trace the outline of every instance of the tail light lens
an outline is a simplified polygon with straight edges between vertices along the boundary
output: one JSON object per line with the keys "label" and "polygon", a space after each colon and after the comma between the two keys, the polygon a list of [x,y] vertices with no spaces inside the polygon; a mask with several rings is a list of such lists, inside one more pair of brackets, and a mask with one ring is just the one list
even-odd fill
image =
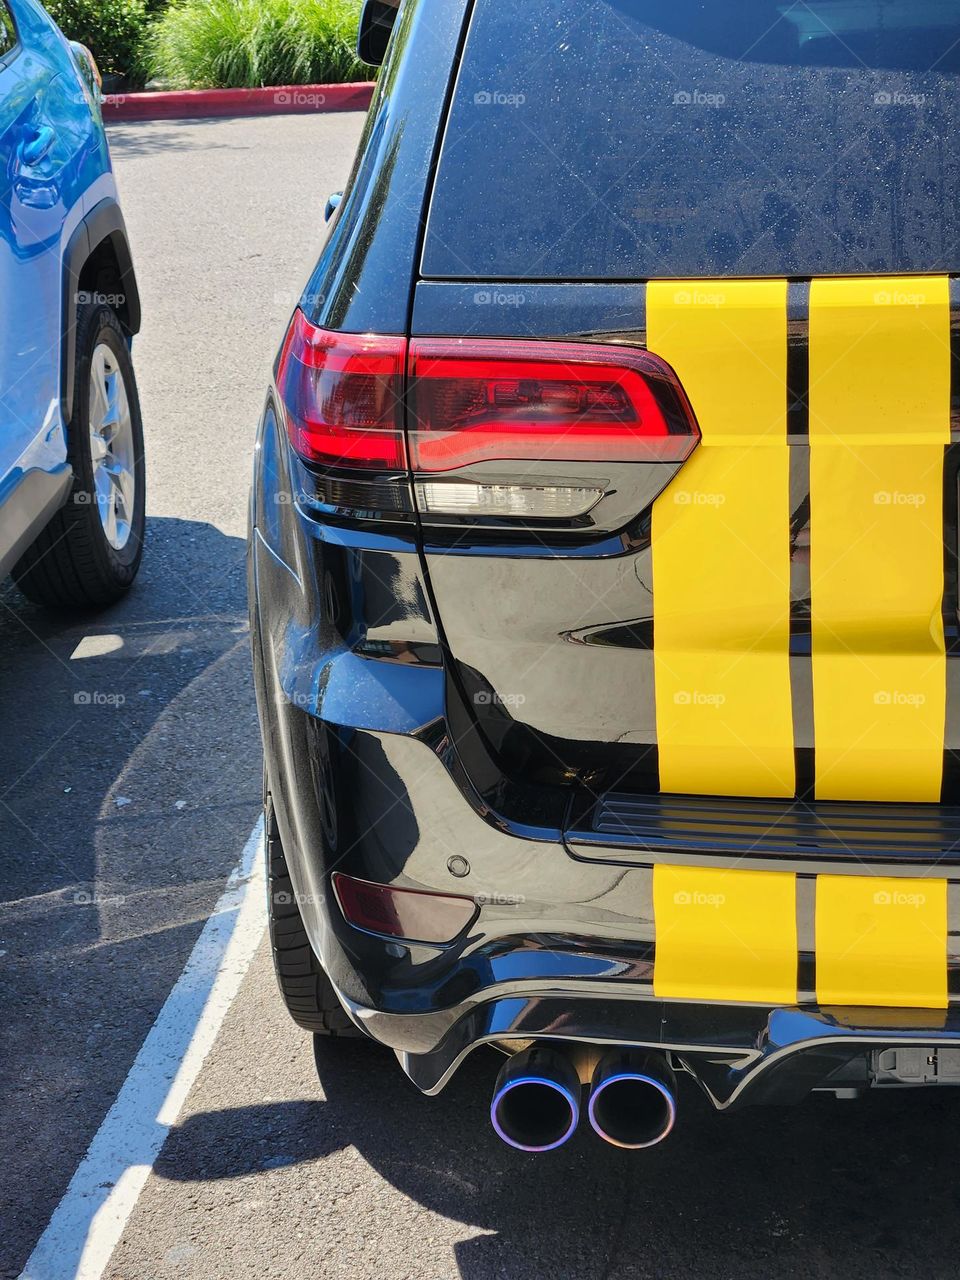
{"label": "tail light lens", "polygon": [[91,50],[84,44],[78,41],[71,41],[70,46],[86,82],[92,93],[98,97],[103,86],[103,77],[95,57]]}
{"label": "tail light lens", "polygon": [[480,911],[474,899],[419,891],[394,889],[388,886],[361,880],[336,872],[332,878],[336,897],[347,923],[366,931],[412,941],[441,945],[451,942],[471,924]]}
{"label": "tail light lens", "polygon": [[[631,348],[590,344],[480,339],[406,339],[394,336],[345,334],[316,328],[297,310],[281,354],[277,376],[292,446],[306,462],[324,468],[382,472],[413,470],[422,513],[561,521],[577,519],[602,500],[603,488],[562,484],[554,472],[538,476],[536,463],[683,463],[701,439],[693,412],[672,370],[655,355]],[[499,461],[532,463],[509,480],[449,474],[474,464]],[[404,433],[404,379],[411,429]]]}
{"label": "tail light lens", "polygon": [[320,465],[385,471],[408,468],[403,429],[403,385],[406,342],[405,338],[339,333],[316,328],[297,310],[279,361],[277,383],[285,407],[289,437],[296,452],[307,461]]}
{"label": "tail light lens", "polygon": [[414,340],[410,346],[411,461],[415,473],[445,472],[479,462],[505,460],[593,462],[684,462],[699,441],[699,432],[691,409],[671,369],[650,353],[623,348],[564,343],[468,340]]}

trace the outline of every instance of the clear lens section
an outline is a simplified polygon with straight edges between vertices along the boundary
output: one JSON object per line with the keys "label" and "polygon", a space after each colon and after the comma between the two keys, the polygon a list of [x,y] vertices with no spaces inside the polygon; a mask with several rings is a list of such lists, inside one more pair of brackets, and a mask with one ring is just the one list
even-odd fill
{"label": "clear lens section", "polygon": [[433,515],[511,517],[524,520],[537,519],[569,520],[587,514],[602,498],[603,490],[577,487],[542,487],[502,484],[481,484],[458,481],[417,482],[417,491],[420,509],[424,514]]}

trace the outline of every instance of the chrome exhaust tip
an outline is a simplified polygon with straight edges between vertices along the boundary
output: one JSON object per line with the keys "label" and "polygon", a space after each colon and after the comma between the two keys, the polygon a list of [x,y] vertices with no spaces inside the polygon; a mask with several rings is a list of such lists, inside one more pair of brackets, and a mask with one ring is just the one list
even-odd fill
{"label": "chrome exhaust tip", "polygon": [[491,1120],[494,1130],[505,1143],[520,1151],[538,1153],[552,1150],[561,1146],[572,1136],[579,1122],[581,1085],[578,1073],[570,1060],[558,1051],[546,1046],[534,1046],[508,1059],[501,1070],[496,1083],[490,1109]]}
{"label": "chrome exhaust tip", "polygon": [[588,1108],[589,1122],[599,1136],[612,1145],[626,1149],[642,1149],[657,1145],[669,1135],[675,1124],[677,1111],[675,1074],[665,1058],[653,1051],[629,1050],[613,1050],[601,1059],[594,1072]]}

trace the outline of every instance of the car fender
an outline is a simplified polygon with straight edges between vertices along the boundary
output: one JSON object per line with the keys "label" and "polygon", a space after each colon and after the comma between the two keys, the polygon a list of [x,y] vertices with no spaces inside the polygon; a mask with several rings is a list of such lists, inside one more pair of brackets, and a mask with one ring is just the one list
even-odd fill
{"label": "car fender", "polygon": [[108,245],[116,264],[118,287],[116,300],[111,299],[129,339],[141,330],[141,302],[126,227],[120,207],[115,198],[107,197],[97,203],[76,227],[67,244],[63,257],[64,304],[63,309],[63,368],[61,398],[61,408],[64,425],[68,427],[72,417],[77,363],[76,340],[78,309],[84,299],[82,286],[84,269],[99,250]]}

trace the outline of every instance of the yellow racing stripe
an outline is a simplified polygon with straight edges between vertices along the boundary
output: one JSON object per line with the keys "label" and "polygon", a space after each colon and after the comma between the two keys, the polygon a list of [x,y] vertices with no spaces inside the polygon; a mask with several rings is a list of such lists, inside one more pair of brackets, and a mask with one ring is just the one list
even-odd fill
{"label": "yellow racing stripe", "polygon": [[844,876],[821,876],[817,878],[816,927],[817,1000],[821,1005],[946,1008],[948,1003],[947,974],[947,881]]}
{"label": "yellow racing stripe", "polygon": [[811,622],[817,798],[936,802],[940,795],[944,739],[946,664],[942,611],[943,579],[942,483],[944,446],[950,439],[949,291],[947,278],[817,280],[811,286],[810,321]]}
{"label": "yellow racing stripe", "polygon": [[647,346],[673,366],[691,401],[702,432],[703,442],[654,506],[652,539],[657,727],[662,791],[781,797],[793,795],[795,780],[789,662],[789,453],[786,441],[787,282],[783,281],[651,282],[647,292]]}
{"label": "yellow racing stripe", "polygon": [[654,868],[654,904],[656,935],[654,991],[658,997],[792,1004],[798,999],[797,974],[796,876],[791,873],[726,870],[657,864]]}

